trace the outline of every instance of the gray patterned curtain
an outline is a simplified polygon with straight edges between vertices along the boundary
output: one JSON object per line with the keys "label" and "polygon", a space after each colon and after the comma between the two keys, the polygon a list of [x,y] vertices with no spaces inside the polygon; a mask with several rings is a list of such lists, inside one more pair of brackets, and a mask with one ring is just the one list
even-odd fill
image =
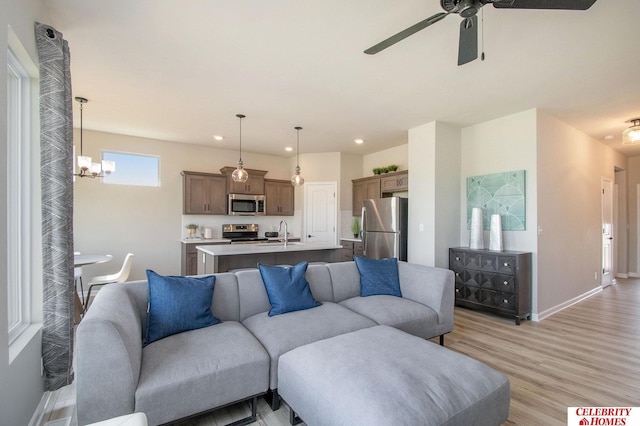
{"label": "gray patterned curtain", "polygon": [[73,246],[73,183],[72,179],[73,159],[73,139],[69,48],[61,33],[47,25],[36,23],[35,29],[40,68],[41,182],[42,204],[43,304],[43,334],[42,348],[46,390],[52,391],[73,382],[73,339],[74,317]]}

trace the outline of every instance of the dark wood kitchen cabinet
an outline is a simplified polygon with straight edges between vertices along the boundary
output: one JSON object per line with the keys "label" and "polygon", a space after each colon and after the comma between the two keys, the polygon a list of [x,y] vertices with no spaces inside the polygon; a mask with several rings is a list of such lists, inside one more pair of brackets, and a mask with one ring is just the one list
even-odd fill
{"label": "dark wood kitchen cabinet", "polygon": [[249,175],[247,182],[235,182],[232,178],[232,174],[236,167],[231,167],[227,166],[220,169],[220,172],[227,177],[227,192],[230,194],[240,194],[261,195],[265,194],[265,180],[264,176],[269,172],[266,171],[250,169],[245,169]]}
{"label": "dark wood kitchen cabinet", "polygon": [[380,178],[376,176],[374,177],[369,177],[352,180],[353,185],[352,200],[352,204],[353,216],[361,216],[362,202],[367,199],[377,198],[381,198],[380,183]]}
{"label": "dark wood kitchen cabinet", "polygon": [[208,243],[205,241],[200,241],[196,243],[182,243],[181,254],[181,275],[197,275],[198,257],[197,246],[214,245],[228,245],[230,242],[222,242]]}
{"label": "dark wood kitchen cabinet", "polygon": [[396,192],[408,191],[408,171],[403,171],[401,172],[397,172],[381,175],[380,180],[381,194]]}
{"label": "dark wood kitchen cabinet", "polygon": [[264,184],[266,203],[266,215],[285,216],[294,216],[294,204],[295,190],[290,181],[286,180],[265,179]]}
{"label": "dark wood kitchen cabinet", "polygon": [[225,176],[217,174],[183,171],[183,214],[223,215],[227,214],[227,197],[226,188],[227,180]]}
{"label": "dark wood kitchen cabinet", "polygon": [[352,180],[352,212],[353,216],[361,216],[362,200],[390,196],[395,192],[399,192],[408,191],[408,170],[397,172],[392,172],[379,175]]}
{"label": "dark wood kitchen cabinet", "polygon": [[531,272],[531,253],[527,252],[505,251],[475,250],[467,248],[451,248],[449,254],[449,268],[455,273],[455,304],[460,306],[485,311],[504,316],[515,318],[515,322],[519,325],[521,319],[529,317],[531,310],[530,292]]}
{"label": "dark wood kitchen cabinet", "polygon": [[355,256],[363,256],[363,245],[361,241],[358,241],[341,239],[340,241],[342,248],[340,251],[340,261],[353,261]]}

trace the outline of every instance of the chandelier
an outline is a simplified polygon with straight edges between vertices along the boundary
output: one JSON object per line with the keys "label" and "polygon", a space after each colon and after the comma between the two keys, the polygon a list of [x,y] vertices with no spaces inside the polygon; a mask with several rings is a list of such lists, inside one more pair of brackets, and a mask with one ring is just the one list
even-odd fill
{"label": "chandelier", "polygon": [[83,156],[83,105],[89,101],[85,98],[81,97],[75,97],[75,99],[80,105],[80,154],[77,158],[77,164],[80,169],[80,173],[74,173],[74,176],[94,178],[99,177],[103,177],[115,171],[115,161],[104,160],[100,163],[96,162],[92,162],[92,158],[88,156]]}

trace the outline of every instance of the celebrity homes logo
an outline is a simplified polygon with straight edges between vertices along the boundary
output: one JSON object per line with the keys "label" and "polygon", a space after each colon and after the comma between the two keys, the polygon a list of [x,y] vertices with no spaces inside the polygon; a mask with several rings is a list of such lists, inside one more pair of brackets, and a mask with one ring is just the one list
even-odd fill
{"label": "celebrity homes logo", "polygon": [[640,407],[569,407],[567,411],[567,422],[568,426],[640,426]]}

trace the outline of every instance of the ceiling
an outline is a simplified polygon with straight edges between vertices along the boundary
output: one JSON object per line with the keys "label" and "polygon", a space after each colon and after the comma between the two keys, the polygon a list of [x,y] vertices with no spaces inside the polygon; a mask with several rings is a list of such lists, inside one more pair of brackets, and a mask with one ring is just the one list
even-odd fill
{"label": "ceiling", "polygon": [[[243,150],[291,157],[283,148],[296,144],[295,126],[301,126],[300,152],[339,152],[366,154],[406,143],[408,129],[436,120],[463,127],[537,107],[627,155],[640,155],[640,147],[621,146],[621,132],[630,125],[624,121],[640,116],[640,24],[640,3],[636,0],[599,0],[587,11],[495,9],[489,4],[482,9],[485,59],[457,67],[457,51],[460,16],[452,15],[376,55],[364,55],[363,50],[407,27],[442,10],[437,0],[138,0],[42,0],[50,13],[50,24],[63,34],[70,46],[73,95],[90,99],[84,108],[83,128],[156,139],[237,149],[239,129],[237,112],[247,115],[242,124]],[[74,102],[75,124],[79,125],[78,104]],[[214,141],[212,135],[224,135],[224,141]],[[362,145],[354,144],[356,138],[365,139]]]}

